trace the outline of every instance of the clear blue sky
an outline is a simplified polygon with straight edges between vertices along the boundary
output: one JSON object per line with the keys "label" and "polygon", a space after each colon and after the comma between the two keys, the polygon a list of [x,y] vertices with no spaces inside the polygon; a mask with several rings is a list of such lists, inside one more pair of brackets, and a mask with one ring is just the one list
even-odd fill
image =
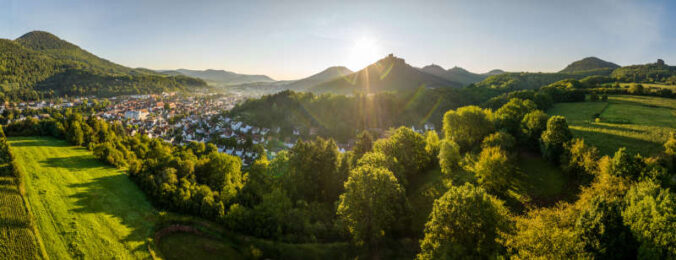
{"label": "clear blue sky", "polygon": [[13,39],[31,30],[45,30],[109,60],[128,66],[156,69],[223,69],[241,73],[266,74],[276,79],[292,79],[304,77],[335,65],[346,65],[354,70],[391,52],[417,67],[433,63],[445,67],[460,66],[474,72],[484,72],[496,68],[511,71],[558,71],[570,62],[588,56],[594,56],[623,65],[647,63],[662,57],[668,64],[676,64],[676,1],[424,1],[334,1],[221,1],[164,1],[124,0],[104,1],[0,0],[0,37]]}

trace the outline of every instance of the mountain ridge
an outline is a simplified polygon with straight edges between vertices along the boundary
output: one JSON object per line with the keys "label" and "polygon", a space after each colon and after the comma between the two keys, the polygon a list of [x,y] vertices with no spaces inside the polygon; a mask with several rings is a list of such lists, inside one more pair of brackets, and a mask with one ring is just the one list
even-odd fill
{"label": "mountain ridge", "polygon": [[330,92],[331,93],[350,93],[357,92],[372,93],[386,91],[413,90],[421,86],[429,88],[462,87],[462,83],[447,80],[443,78],[422,71],[406,63],[404,59],[395,56],[391,54],[364,68],[341,78],[335,79],[311,88],[310,91],[320,93]]}

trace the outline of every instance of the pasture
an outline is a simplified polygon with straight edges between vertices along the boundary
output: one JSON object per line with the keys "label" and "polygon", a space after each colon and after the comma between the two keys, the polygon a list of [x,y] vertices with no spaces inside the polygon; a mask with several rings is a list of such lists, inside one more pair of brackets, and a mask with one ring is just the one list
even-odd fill
{"label": "pasture", "polygon": [[[597,146],[602,154],[612,155],[620,147],[626,147],[630,152],[645,155],[652,155],[662,151],[664,142],[668,139],[670,133],[676,131],[676,100],[666,98],[642,96],[617,95],[609,97],[608,101],[564,103],[557,104],[551,109],[546,112],[551,115],[560,115],[565,116],[575,137],[583,138],[586,143]],[[595,120],[597,116],[599,120]]]}
{"label": "pasture", "polygon": [[146,259],[151,257],[148,248],[148,238],[151,237],[157,213],[134,183],[120,170],[108,166],[96,160],[90,152],[83,148],[68,145],[65,141],[49,138],[33,137],[29,138],[9,138],[12,151],[15,155],[17,164],[25,174],[26,197],[34,216],[35,224],[44,243],[47,254],[51,259],[69,259],[73,258],[96,259]]}

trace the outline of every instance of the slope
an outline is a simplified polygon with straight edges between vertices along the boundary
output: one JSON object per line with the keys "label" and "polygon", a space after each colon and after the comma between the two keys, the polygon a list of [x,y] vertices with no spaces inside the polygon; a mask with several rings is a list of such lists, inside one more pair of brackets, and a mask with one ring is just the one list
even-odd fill
{"label": "slope", "polygon": [[124,94],[134,94],[157,93],[164,91],[175,91],[198,87],[206,87],[206,83],[202,80],[183,76],[168,76],[142,69],[133,69],[119,65],[98,57],[72,44],[46,32],[37,31],[28,33],[14,41],[0,38],[0,87],[6,99],[34,100],[40,96],[51,97],[53,93],[57,95],[91,95],[108,96]]}
{"label": "slope", "polygon": [[342,66],[333,66],[335,67],[330,67],[320,72],[309,77],[294,81],[288,84],[285,88],[296,91],[304,91],[309,89],[320,84],[328,82],[332,80],[338,79],[346,77],[353,72],[347,68]]}
{"label": "slope", "polygon": [[10,138],[10,144],[18,165],[26,173],[25,180],[26,195],[48,255],[52,259],[68,259],[72,258],[91,259],[134,259],[151,258],[148,249],[148,238],[152,236],[153,227],[158,214],[133,182],[120,170],[107,166],[96,160],[90,152],[83,148],[70,146],[65,141],[48,138],[28,138]]}
{"label": "slope", "polygon": [[422,68],[421,71],[443,78],[447,80],[462,83],[463,85],[467,85],[478,82],[486,78],[487,75],[473,73],[459,67],[454,67],[445,71],[442,67],[432,64]]}
{"label": "slope", "polygon": [[359,71],[353,73],[343,78],[335,79],[325,83],[320,84],[310,89],[311,91],[319,93],[351,93],[355,92],[374,93],[384,91],[392,91],[413,90],[421,86],[429,88],[462,87],[462,83],[447,80],[440,77],[423,72],[407,64],[405,60],[394,56],[390,55],[374,63]]}
{"label": "slope", "polygon": [[576,61],[570,64],[560,71],[562,73],[578,73],[592,71],[604,71],[608,74],[614,70],[620,67],[620,66],[614,63],[608,62],[595,57],[588,57],[583,59]]}
{"label": "slope", "polygon": [[191,77],[199,78],[204,80],[211,85],[218,86],[226,86],[242,84],[261,82],[274,82],[274,80],[266,75],[256,75],[240,74],[228,71],[222,70],[214,70],[210,69],[206,70],[199,70],[177,69],[179,70],[165,71],[160,72],[169,75],[183,75]]}

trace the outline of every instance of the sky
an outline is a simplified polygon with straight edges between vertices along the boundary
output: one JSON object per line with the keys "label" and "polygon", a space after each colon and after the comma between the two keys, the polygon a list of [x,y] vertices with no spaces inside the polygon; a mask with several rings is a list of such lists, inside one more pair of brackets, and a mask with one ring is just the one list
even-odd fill
{"label": "sky", "polygon": [[615,1],[611,0],[589,1],[529,1],[255,1],[178,1],[124,0],[108,1],[0,0],[0,38],[14,39],[32,30],[48,31],[101,57],[126,66],[156,69],[219,69],[248,74],[264,74],[278,80],[303,78],[329,67],[343,65],[355,71],[391,53],[418,67],[435,64],[448,68],[459,66],[471,71],[481,73],[494,69],[510,71],[558,71],[574,60],[593,56],[622,65],[650,63],[661,57],[669,64],[676,64],[676,1]]}

